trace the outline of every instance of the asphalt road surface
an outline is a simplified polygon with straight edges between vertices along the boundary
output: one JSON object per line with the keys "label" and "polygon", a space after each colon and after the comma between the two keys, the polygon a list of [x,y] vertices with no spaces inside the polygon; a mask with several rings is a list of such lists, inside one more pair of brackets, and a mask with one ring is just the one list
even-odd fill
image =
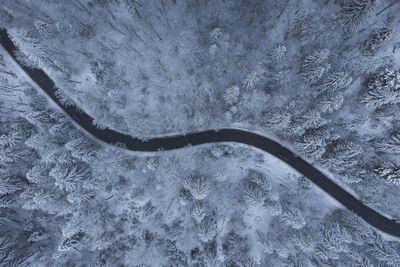
{"label": "asphalt road surface", "polygon": [[3,29],[0,32],[1,44],[5,49],[16,61],[21,67],[40,88],[73,120],[94,137],[106,143],[115,145],[120,144],[124,144],[127,149],[134,151],[150,152],[162,150],[171,150],[183,148],[189,145],[193,146],[210,143],[223,142],[234,142],[244,144],[258,148],[277,157],[298,171],[334,198],[344,206],[354,212],[368,223],[378,229],[393,236],[400,237],[400,224],[382,215],[365,205],[322,173],[300,157],[278,143],[264,136],[243,130],[235,129],[221,129],[217,131],[212,130],[187,134],[179,136],[170,136],[152,139],[144,141],[110,129],[98,129],[93,123],[93,118],[87,114],[73,106],[63,105],[57,98],[55,94],[56,88],[54,83],[42,70],[28,68],[24,66],[15,58],[14,53],[17,49],[8,36],[7,31]]}

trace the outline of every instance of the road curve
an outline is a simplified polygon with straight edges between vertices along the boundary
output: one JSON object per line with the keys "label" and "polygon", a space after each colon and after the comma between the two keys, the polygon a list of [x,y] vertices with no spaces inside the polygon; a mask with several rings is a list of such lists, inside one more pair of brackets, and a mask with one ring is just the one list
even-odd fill
{"label": "road curve", "polygon": [[1,44],[20,66],[58,106],[78,124],[94,137],[108,144],[125,144],[127,149],[134,151],[145,152],[150,152],[162,150],[172,150],[182,148],[189,145],[193,146],[210,143],[221,142],[234,142],[244,144],[258,148],[277,157],[298,171],[338,201],[344,206],[354,212],[368,223],[378,229],[393,236],[400,237],[400,224],[382,215],[365,205],[318,170],[288,149],[276,142],[264,136],[243,130],[235,129],[221,129],[217,131],[212,130],[187,134],[183,136],[171,136],[151,139],[147,141],[143,141],[122,133],[109,129],[99,129],[94,126],[92,117],[73,106],[67,106],[62,104],[55,95],[56,89],[54,82],[41,70],[28,68],[22,65],[13,54],[17,49],[10,39],[5,29],[1,29],[0,34]]}

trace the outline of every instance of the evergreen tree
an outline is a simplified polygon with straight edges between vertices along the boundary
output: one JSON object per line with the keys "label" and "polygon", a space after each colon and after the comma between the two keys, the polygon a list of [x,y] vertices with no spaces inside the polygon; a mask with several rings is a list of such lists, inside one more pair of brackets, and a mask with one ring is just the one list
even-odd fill
{"label": "evergreen tree", "polygon": [[214,220],[209,216],[206,216],[205,218],[198,223],[198,233],[199,237],[202,242],[208,242],[214,238],[214,237],[217,233],[216,224]]}
{"label": "evergreen tree", "polygon": [[12,166],[9,164],[19,162],[21,168],[23,165],[23,163],[27,163],[31,161],[35,157],[35,153],[30,148],[25,145],[26,139],[31,134],[31,129],[27,128],[22,124],[11,125],[11,127],[15,129],[11,131],[0,136],[0,162],[5,166]]}
{"label": "evergreen tree", "polygon": [[282,218],[283,218],[285,222],[295,229],[300,229],[304,227],[306,223],[305,219],[300,210],[292,207],[288,207],[290,208],[285,209],[282,214]]}
{"label": "evergreen tree", "polygon": [[100,146],[92,141],[87,139],[87,138],[82,137],[72,140],[64,145],[66,148],[71,151],[72,156],[85,162],[88,162],[95,158],[100,148]]}
{"label": "evergreen tree", "polygon": [[181,188],[180,193],[179,191],[179,196],[180,204],[183,206],[187,205],[192,200],[194,199],[192,197],[190,191],[185,188]]}
{"label": "evergreen tree", "polygon": [[232,105],[236,104],[239,100],[240,92],[240,90],[238,86],[232,86],[226,89],[224,94],[223,97],[224,100],[227,105]]}
{"label": "evergreen tree", "polygon": [[396,104],[400,103],[400,71],[396,71],[386,69],[372,76],[367,82],[367,91],[363,93],[363,97],[361,101],[369,107],[377,109],[385,105],[392,104]]}
{"label": "evergreen tree", "polygon": [[57,195],[52,190],[44,189],[39,186],[30,185],[24,192],[22,192],[20,196],[23,201],[23,208],[30,210],[39,210],[44,211],[55,214],[59,212],[66,212],[66,207],[59,202],[61,201],[57,201]]}
{"label": "evergreen tree", "polygon": [[312,252],[314,249],[316,244],[315,243],[315,236],[308,227],[304,227],[299,230],[295,232],[295,246],[305,253]]}
{"label": "evergreen tree", "polygon": [[184,181],[184,188],[190,191],[191,195],[197,200],[201,200],[206,198],[209,192],[209,184],[206,178],[201,176],[191,176]]}
{"label": "evergreen tree", "polygon": [[274,251],[274,239],[270,236],[267,234],[263,233],[258,230],[256,230],[258,244],[259,244],[264,252],[268,254],[272,254]]}
{"label": "evergreen tree", "polygon": [[348,252],[349,250],[349,244],[352,243],[353,238],[352,237],[348,230],[339,224],[337,223],[331,223],[322,229],[322,234],[324,242],[323,245],[328,249],[335,252],[336,253],[344,252]]}
{"label": "evergreen tree", "polygon": [[374,143],[374,146],[378,151],[383,152],[395,154],[400,154],[400,134],[395,134],[388,138],[379,141]]}
{"label": "evergreen tree", "polygon": [[143,188],[134,188],[129,195],[129,202],[133,204],[133,206],[138,208],[143,206],[150,201],[150,197],[146,190]]}
{"label": "evergreen tree", "polygon": [[372,267],[374,266],[370,260],[365,256],[363,255],[358,251],[352,248],[349,248],[346,254],[347,256],[355,262],[357,266],[364,267]]}
{"label": "evergreen tree", "polygon": [[371,90],[379,88],[384,88],[389,90],[393,90],[395,91],[400,90],[400,71],[387,69],[385,69],[381,71],[372,76],[367,82],[367,88]]}
{"label": "evergreen tree", "polygon": [[100,82],[101,82],[109,78],[112,74],[112,69],[114,65],[114,63],[112,62],[101,60],[99,61],[91,62],[91,71],[94,75],[97,81]]}
{"label": "evergreen tree", "polygon": [[243,83],[243,87],[248,90],[253,90],[256,86],[260,79],[260,75],[259,71],[253,71],[249,73],[245,76]]}
{"label": "evergreen tree", "polygon": [[3,174],[0,177],[0,195],[12,194],[19,190],[23,188],[23,186],[20,180],[15,176],[11,176]]}
{"label": "evergreen tree", "polygon": [[312,68],[308,68],[303,71],[302,75],[305,82],[310,85],[313,85],[319,82],[323,77],[326,72],[330,69],[330,65],[328,64],[324,65],[319,65]]}
{"label": "evergreen tree", "polygon": [[233,120],[233,116],[234,116],[231,111],[226,111],[225,113],[224,111],[223,117],[227,122],[231,122]]}
{"label": "evergreen tree", "polygon": [[79,187],[80,188],[75,188],[77,189],[73,191],[68,193],[67,198],[68,202],[72,204],[79,205],[84,201],[88,201],[94,197],[96,195],[94,191],[90,189]]}
{"label": "evergreen tree", "polygon": [[311,129],[315,129],[320,127],[328,123],[328,122],[326,119],[322,118],[320,113],[317,111],[312,109],[312,110],[307,111],[303,114],[301,116],[301,127],[305,130]]}
{"label": "evergreen tree", "polygon": [[47,105],[47,99],[42,95],[36,95],[31,97],[32,99],[30,104],[31,104],[33,110],[36,111],[41,111],[45,110],[45,109]]}
{"label": "evergreen tree", "polygon": [[318,97],[317,102],[321,112],[326,113],[332,113],[337,110],[342,106],[344,100],[343,96],[337,93],[329,92],[327,92]]}
{"label": "evergreen tree", "polygon": [[316,50],[310,55],[306,57],[303,64],[303,68],[307,69],[308,68],[313,68],[316,66],[320,65],[324,65],[328,59],[329,55],[329,50],[325,49],[321,49],[323,50]]}
{"label": "evergreen tree", "polygon": [[281,45],[280,45],[273,49],[270,55],[271,59],[271,60],[273,63],[277,63],[281,61],[287,52],[287,48],[285,46]]}
{"label": "evergreen tree", "polygon": [[350,142],[337,141],[330,149],[326,154],[326,160],[332,169],[339,170],[347,171],[353,167],[357,164],[357,157],[363,153],[363,149],[360,146]]}
{"label": "evergreen tree", "polygon": [[264,192],[267,192],[271,190],[272,188],[272,186],[265,175],[259,172],[252,170],[251,170],[249,174],[249,181],[253,183],[260,187]]}
{"label": "evergreen tree", "polygon": [[400,185],[400,167],[390,162],[385,162],[387,163],[383,163],[380,167],[375,168],[374,171],[377,175],[385,180],[389,183],[392,183],[396,185]]}
{"label": "evergreen tree", "polygon": [[378,260],[387,264],[390,266],[399,266],[400,262],[400,256],[398,252],[398,249],[389,242],[385,242],[379,238],[374,242],[372,246],[369,250]]}
{"label": "evergreen tree", "polygon": [[17,266],[21,266],[22,263],[24,259],[23,255],[21,255],[21,251],[18,248],[18,241],[19,240],[14,237],[10,237],[5,234],[3,234],[0,238],[0,244],[1,248],[0,253],[0,265],[5,266],[10,266],[14,267]]}
{"label": "evergreen tree", "polygon": [[353,212],[347,210],[343,217],[343,223],[345,224],[346,228],[349,228],[349,231],[354,234],[354,237],[360,237],[358,241],[355,238],[354,242],[357,242],[360,244],[363,244],[369,240],[375,239],[376,237],[376,232],[372,228],[371,226],[367,224],[357,215]]}
{"label": "evergreen tree", "polygon": [[324,137],[317,133],[306,133],[301,138],[297,140],[296,145],[297,149],[303,152],[307,157],[314,158],[319,158],[324,154],[326,147],[326,142]]}
{"label": "evergreen tree", "polygon": [[372,91],[368,91],[363,93],[361,102],[366,104],[369,107],[376,109],[382,107],[386,105],[392,104],[392,105],[400,103],[400,91],[397,91],[389,90],[385,88],[378,88]]}
{"label": "evergreen tree", "polygon": [[55,178],[55,184],[61,189],[71,192],[75,190],[82,185],[83,182],[91,179],[91,173],[90,168],[82,164],[80,165],[71,166],[65,165],[58,165],[53,168],[49,173],[51,177]]}
{"label": "evergreen tree", "polygon": [[25,138],[24,134],[20,131],[13,130],[5,134],[1,135],[0,138],[0,145],[3,146],[7,147],[14,148],[21,144],[25,139]]}
{"label": "evergreen tree", "polygon": [[[158,158],[154,157],[151,157],[147,159],[142,169],[143,172],[149,172],[154,171],[158,168],[159,164],[159,162]],[[94,143],[93,145],[95,145]]]}
{"label": "evergreen tree", "polygon": [[45,182],[49,177],[49,167],[47,164],[38,162],[39,163],[34,166],[26,173],[26,178],[32,183],[37,183],[37,184]]}
{"label": "evergreen tree", "polygon": [[234,152],[233,148],[227,145],[216,145],[212,147],[210,151],[211,155],[216,158],[219,158],[223,156],[231,156]]}
{"label": "evergreen tree", "polygon": [[306,190],[311,188],[312,184],[310,180],[304,176],[301,176],[299,179],[298,183],[301,188],[306,189]]}
{"label": "evergreen tree", "polygon": [[291,121],[291,115],[289,112],[281,110],[272,110],[268,112],[267,112],[264,117],[264,124],[269,127],[271,127],[274,131],[279,132],[286,130],[290,125]]}
{"label": "evergreen tree", "polygon": [[150,203],[152,202],[147,202],[146,204],[139,208],[138,217],[139,221],[143,223],[145,223],[149,222],[151,218],[152,218],[156,211],[156,208]]}
{"label": "evergreen tree", "polygon": [[351,132],[356,132],[365,121],[365,118],[363,116],[357,115],[357,116],[348,121],[346,121],[343,125],[344,129],[345,129]]}
{"label": "evergreen tree", "polygon": [[0,208],[4,208],[11,207],[12,203],[12,201],[8,195],[1,195],[0,198]]}
{"label": "evergreen tree", "polygon": [[44,131],[33,135],[28,138],[25,142],[25,143],[28,147],[32,148],[41,154],[43,160],[49,160],[56,151],[60,149],[62,144],[58,143],[58,140],[50,136],[46,133]]}
{"label": "evergreen tree", "polygon": [[16,45],[27,60],[29,62],[29,66],[35,68],[45,68],[50,61],[48,56],[43,48],[37,40],[29,36],[28,32],[23,29],[19,29],[13,28],[8,30],[8,35],[9,33],[11,39]]}
{"label": "evergreen tree", "polygon": [[49,38],[54,36],[55,30],[50,24],[43,21],[38,20],[34,22],[35,28],[38,30],[39,34],[46,38]]}
{"label": "evergreen tree", "polygon": [[21,114],[21,115],[31,123],[36,126],[40,128],[44,128],[45,129],[54,122],[52,118],[50,116],[46,111],[29,111]]}
{"label": "evergreen tree", "polygon": [[285,88],[290,82],[290,76],[291,74],[289,70],[284,70],[286,71],[280,71],[272,75],[271,80],[272,85],[274,88],[275,89]]}
{"label": "evergreen tree", "polygon": [[281,214],[282,212],[282,207],[279,201],[277,201],[267,198],[266,197],[263,203],[263,208],[272,216],[277,216]]}
{"label": "evergreen tree", "polygon": [[324,75],[330,68],[330,64],[326,63],[329,56],[329,52],[326,48],[322,50],[317,50],[315,51],[310,55],[305,58],[302,68],[302,75],[306,83],[310,84],[311,85],[316,83],[320,81]]}
{"label": "evergreen tree", "polygon": [[252,182],[247,182],[245,187],[244,192],[243,198],[249,203],[255,205],[262,204],[264,200],[265,196],[265,192],[256,184]]}
{"label": "evergreen tree", "polygon": [[216,28],[212,30],[210,34],[210,40],[213,42],[217,42],[220,37],[221,37],[222,33],[221,29],[220,28]]}
{"label": "evergreen tree", "polygon": [[83,241],[86,236],[87,235],[83,232],[79,231],[69,237],[63,240],[59,247],[58,248],[59,251],[67,251],[73,248],[76,248],[77,245]]}
{"label": "evergreen tree", "polygon": [[213,157],[218,158],[222,157],[225,153],[224,149],[222,149],[224,148],[218,145],[216,145],[211,148],[210,152]]}
{"label": "evergreen tree", "polygon": [[395,104],[400,103],[400,71],[386,69],[372,76],[367,82],[367,91],[363,93],[361,102],[365,103],[368,106],[376,109],[388,104]]}
{"label": "evergreen tree", "polygon": [[192,208],[191,210],[191,214],[194,220],[198,223],[199,223],[203,220],[206,215],[206,211],[202,202],[196,202]]}
{"label": "evergreen tree", "polygon": [[66,149],[61,149],[59,150],[58,150],[51,155],[51,157],[43,159],[49,164],[62,165],[70,166],[78,164],[79,162],[76,158],[72,156],[70,151]]}
{"label": "evergreen tree", "polygon": [[237,266],[241,266],[256,267],[260,267],[260,265],[252,258],[248,256],[244,256],[244,257],[237,258],[235,264],[236,262]]}
{"label": "evergreen tree", "polygon": [[293,21],[290,26],[289,30],[289,34],[296,37],[303,37],[310,32],[311,25],[312,19],[312,13],[308,10],[301,10],[299,11],[298,11]]}
{"label": "evergreen tree", "polygon": [[139,1],[137,0],[122,0],[121,3],[132,15],[139,15],[139,8],[141,5]]}
{"label": "evergreen tree", "polygon": [[390,29],[386,27],[382,27],[384,28],[377,29],[369,40],[368,39],[365,45],[366,49],[372,52],[375,52],[385,44],[390,41],[391,38],[393,34],[393,31]]}
{"label": "evergreen tree", "polygon": [[209,48],[209,55],[211,59],[215,59],[216,55],[217,55],[217,51],[218,47],[216,44],[212,44]]}
{"label": "evergreen tree", "polygon": [[348,76],[348,74],[344,72],[335,72],[337,73],[332,73],[327,76],[324,80],[322,85],[324,89],[328,90],[332,90],[345,89],[351,84],[352,78]]}
{"label": "evergreen tree", "polygon": [[350,0],[346,2],[345,3],[343,7],[343,16],[344,22],[348,28],[356,27],[356,26],[360,25],[371,11],[375,2],[375,0]]}

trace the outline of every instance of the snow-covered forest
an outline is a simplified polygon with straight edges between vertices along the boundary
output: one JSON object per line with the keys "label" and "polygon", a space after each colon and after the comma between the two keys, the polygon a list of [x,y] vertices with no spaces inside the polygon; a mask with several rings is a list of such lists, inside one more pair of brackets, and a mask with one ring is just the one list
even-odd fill
{"label": "snow-covered forest", "polygon": [[[70,0],[2,0],[0,4],[0,27],[6,28],[12,40],[20,50],[17,56],[26,66],[43,69],[56,83],[59,98],[65,103],[75,104],[93,117],[99,127],[107,127],[142,138],[226,127],[238,127],[258,132],[280,141],[320,168],[330,172],[334,181],[346,188],[367,205],[392,218],[400,218],[400,134],[399,130],[400,114],[400,0],[284,0],[280,1],[244,0],[221,1],[207,0]],[[71,123],[20,70],[4,50],[0,50],[0,266],[400,266],[400,242],[379,233],[288,166],[267,154],[239,144],[215,144],[153,154],[134,153],[99,143]]]}

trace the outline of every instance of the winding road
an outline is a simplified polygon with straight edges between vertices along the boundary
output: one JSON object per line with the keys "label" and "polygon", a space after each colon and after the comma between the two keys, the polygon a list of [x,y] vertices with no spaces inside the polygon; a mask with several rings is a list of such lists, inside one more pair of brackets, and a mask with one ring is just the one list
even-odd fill
{"label": "winding road", "polygon": [[354,212],[368,223],[378,229],[393,236],[400,237],[400,224],[382,215],[365,205],[348,192],[335,183],[317,169],[285,147],[267,137],[243,130],[235,129],[221,129],[217,131],[212,130],[187,134],[183,136],[170,136],[143,141],[122,133],[109,129],[98,129],[93,123],[93,118],[76,107],[62,104],[55,95],[56,89],[54,82],[41,70],[28,68],[22,65],[13,54],[17,49],[10,39],[5,29],[1,29],[0,34],[1,44],[33,81],[73,120],[94,137],[108,144],[125,144],[127,149],[134,151],[145,152],[150,152],[162,150],[171,150],[183,148],[189,145],[193,146],[210,143],[221,142],[233,142],[240,143],[255,147],[273,155],[285,162],[302,174],[334,198],[344,206]]}

